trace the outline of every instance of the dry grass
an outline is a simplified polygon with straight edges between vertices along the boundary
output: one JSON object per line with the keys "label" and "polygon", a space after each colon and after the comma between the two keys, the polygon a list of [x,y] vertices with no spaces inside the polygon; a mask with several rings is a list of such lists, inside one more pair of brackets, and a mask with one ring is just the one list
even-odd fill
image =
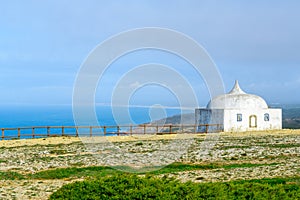
{"label": "dry grass", "polygon": [[[0,172],[16,172],[25,175],[39,172],[43,170],[47,170],[70,167],[82,167],[112,165],[146,166],[152,163],[160,165],[173,160],[167,160],[169,154],[174,154],[178,153],[176,147],[186,146],[189,139],[193,139],[188,148],[186,153],[182,154],[176,161],[182,163],[225,166],[226,165],[237,166],[228,168],[224,167],[209,169],[201,169],[173,172],[166,172],[168,176],[173,176],[183,181],[191,180],[196,182],[225,181],[243,179],[249,179],[273,177],[286,177],[299,175],[300,169],[300,130],[279,130],[275,131],[266,131],[235,133],[225,133],[205,135],[201,134],[155,135],[115,136],[93,138],[59,137],[55,137],[39,139],[11,140],[0,141]],[[34,179],[16,180],[0,180],[0,199],[45,199],[62,185],[77,179],[67,178],[68,179],[50,180],[38,180]],[[206,151],[202,141],[211,142],[215,135],[217,139],[210,148]],[[156,155],[155,152],[163,148],[165,144],[170,146]],[[89,148],[84,144],[90,144],[92,148]],[[115,151],[112,147],[116,148],[120,151]],[[126,163],[127,159],[131,162]]]}
{"label": "dry grass", "polygon": [[[144,135],[122,136],[95,137],[91,138],[87,137],[77,138],[79,137],[54,137],[44,138],[32,139],[10,140],[0,140],[0,147],[15,147],[22,146],[45,145],[68,144],[76,142],[96,142],[94,143],[103,142],[126,142],[130,141],[149,140],[160,140],[164,139],[166,140],[182,138],[195,137],[206,137],[202,134],[190,135],[192,134],[181,134],[177,135],[173,134],[171,135]],[[223,136],[238,137],[251,136],[275,135],[283,136],[293,134],[300,134],[300,129],[284,129],[282,130],[259,131],[247,132],[223,132],[218,135]]]}

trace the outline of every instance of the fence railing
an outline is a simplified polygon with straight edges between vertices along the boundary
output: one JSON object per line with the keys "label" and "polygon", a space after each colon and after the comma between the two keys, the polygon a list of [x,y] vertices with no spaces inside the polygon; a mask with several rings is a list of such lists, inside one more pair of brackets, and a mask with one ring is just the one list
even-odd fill
{"label": "fence railing", "polygon": [[191,133],[206,133],[211,132],[208,130],[214,130],[214,132],[221,131],[221,124],[204,124],[198,125],[192,124],[173,124],[155,125],[143,124],[141,125],[124,125],[120,126],[116,125],[112,126],[34,126],[30,127],[8,128],[1,128],[1,136],[2,140],[7,139],[16,139],[37,138],[44,137],[67,136],[76,136],[74,137],[82,136],[86,136],[90,137],[97,136],[102,136],[115,135],[119,136],[122,135],[145,134],[159,134],[157,135],[166,134]]}

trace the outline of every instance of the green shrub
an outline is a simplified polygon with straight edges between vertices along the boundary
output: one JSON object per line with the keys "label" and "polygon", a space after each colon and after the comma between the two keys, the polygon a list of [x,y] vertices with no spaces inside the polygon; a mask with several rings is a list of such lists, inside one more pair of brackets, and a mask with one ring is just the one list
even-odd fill
{"label": "green shrub", "polygon": [[163,199],[230,199],[300,199],[300,187],[299,183],[292,182],[288,182],[283,179],[268,179],[245,181],[236,181],[221,183],[203,183],[199,184],[190,182],[182,183],[176,180],[163,177],[164,178],[157,178],[150,176],[140,177],[136,175],[126,174],[120,174],[112,176],[108,176],[97,179],[92,179],[65,185],[60,189],[51,195],[49,199],[91,199],[89,200],[104,199],[110,200],[117,199]]}
{"label": "green shrub", "polygon": [[117,173],[119,173],[117,171],[108,167],[102,166],[90,166],[92,167],[87,167],[79,168],[75,167],[69,168],[61,168],[50,170],[41,171],[34,174],[28,175],[29,178],[36,179],[55,179],[72,178],[76,178],[94,176],[92,177],[104,176],[108,174]]}
{"label": "green shrub", "polygon": [[109,176],[96,180],[88,180],[81,182],[76,182],[72,184],[68,184],[64,186],[59,190],[51,195],[50,199],[117,199],[177,199],[178,196],[186,195],[188,192],[184,190],[190,188],[181,186],[185,186],[176,181],[171,179],[165,179],[167,178],[160,179],[148,176],[141,178],[135,175],[131,175],[123,174],[124,175]]}
{"label": "green shrub", "polygon": [[8,171],[4,172],[5,171],[0,171],[0,180],[20,180],[25,179],[24,175],[20,174],[20,173],[12,171]]}

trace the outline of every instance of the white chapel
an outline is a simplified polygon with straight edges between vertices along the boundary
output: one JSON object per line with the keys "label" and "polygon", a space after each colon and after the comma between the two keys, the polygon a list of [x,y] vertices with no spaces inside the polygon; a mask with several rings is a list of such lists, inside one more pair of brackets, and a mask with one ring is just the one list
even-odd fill
{"label": "white chapel", "polygon": [[[214,98],[210,101],[205,109],[196,109],[195,111],[196,123],[198,127],[198,132],[211,132],[218,131],[233,132],[248,131],[263,130],[282,129],[282,110],[278,108],[269,108],[267,104],[264,99],[256,95],[250,94],[245,93],[239,86],[238,82],[237,80],[233,88],[229,93],[218,96]],[[209,124],[209,127],[204,125]]]}

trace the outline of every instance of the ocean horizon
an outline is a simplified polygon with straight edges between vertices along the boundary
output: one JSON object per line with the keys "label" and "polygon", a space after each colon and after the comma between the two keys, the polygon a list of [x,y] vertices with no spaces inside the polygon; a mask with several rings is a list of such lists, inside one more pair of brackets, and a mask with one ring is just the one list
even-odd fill
{"label": "ocean horizon", "polygon": [[[35,106],[32,105],[28,106],[0,106],[0,128],[26,127],[35,126],[73,126],[75,125],[73,117],[72,107],[71,105],[47,106]],[[141,124],[151,122],[152,120],[149,114],[151,107],[129,107],[129,111],[133,124]],[[96,113],[98,120],[99,125],[104,126],[113,125],[117,125],[117,123],[114,119],[111,106],[96,106]],[[163,116],[169,117],[175,115],[181,114],[181,109],[177,108],[165,108],[165,115]],[[191,110],[189,111],[183,111],[183,113],[194,112]],[[153,120],[157,120],[161,118],[157,118]]]}
{"label": "ocean horizon", "polygon": [[[75,125],[73,117],[72,106],[70,105],[11,105],[5,106],[1,105],[0,108],[0,128],[11,128],[37,126],[73,126]],[[141,124],[150,122],[154,120],[158,120],[162,118],[187,113],[191,113],[195,111],[192,109],[181,109],[177,107],[164,107],[164,115],[161,114],[156,116],[154,119],[150,117],[151,107],[143,106],[133,106],[128,108],[133,124]],[[117,125],[113,115],[111,106],[104,105],[96,106],[96,113],[98,120],[99,125],[104,126],[113,125]],[[286,111],[293,110],[300,110],[300,104],[282,104],[275,107],[281,107],[283,110],[283,118],[287,115]]]}
{"label": "ocean horizon", "polygon": [[[90,125],[88,124],[75,124],[73,117],[72,106],[68,105],[50,106],[30,105],[23,106],[19,105],[17,106],[0,106],[0,128],[20,128],[44,126],[55,126],[62,127],[60,126]],[[159,109],[155,114],[160,113],[160,115],[151,115],[151,107],[134,106],[128,108],[132,122],[123,124],[117,123],[114,118],[111,106],[102,105],[100,106],[96,106],[96,114],[99,126],[105,126],[130,125],[128,124],[137,125],[147,123],[176,115],[191,113],[195,111],[191,109],[181,109],[177,107],[164,107],[163,115]],[[300,118],[300,108],[299,104],[282,104],[275,107],[281,107],[283,110],[283,119],[296,119]],[[5,130],[5,136],[17,136],[17,130]],[[36,129],[35,134],[46,134],[46,129]],[[106,130],[114,135],[117,131],[117,128],[111,128]],[[74,130],[65,129],[65,134],[75,134]],[[26,134],[30,135],[31,129],[26,130],[22,130],[22,134]],[[57,128],[57,130],[53,129],[54,132],[61,133],[61,129]],[[29,138],[32,136],[24,137],[20,138]],[[294,127],[293,123],[291,127]],[[298,129],[298,126],[294,126]]]}
{"label": "ocean horizon", "polygon": [[[72,107],[71,105],[49,106],[17,106],[0,106],[0,128],[24,128],[28,127],[49,126],[67,126],[84,125],[82,124],[75,124],[73,117]],[[150,114],[151,110],[151,107],[129,107],[129,111],[132,122],[131,124],[136,125],[141,124],[148,123],[154,120],[158,120],[162,118],[177,115],[182,113],[181,109],[177,108],[165,108],[164,113],[160,118],[158,114],[156,119],[151,118]],[[112,110],[112,106],[106,106],[96,106],[96,113],[98,121],[98,125],[103,126],[129,125],[129,123],[125,124],[120,124],[115,121]],[[17,136],[17,130],[5,130],[5,136]],[[35,132],[37,134],[45,134],[47,130],[45,129],[36,129]],[[31,134],[31,129],[26,130],[22,130],[22,134]],[[66,129],[65,132],[68,134],[75,134],[74,130],[70,130]],[[112,128],[107,131],[112,133],[117,132],[116,128]],[[61,129],[56,129],[58,130],[52,129],[54,131],[61,132]],[[32,136],[24,137],[21,136],[21,138],[29,138]]]}

